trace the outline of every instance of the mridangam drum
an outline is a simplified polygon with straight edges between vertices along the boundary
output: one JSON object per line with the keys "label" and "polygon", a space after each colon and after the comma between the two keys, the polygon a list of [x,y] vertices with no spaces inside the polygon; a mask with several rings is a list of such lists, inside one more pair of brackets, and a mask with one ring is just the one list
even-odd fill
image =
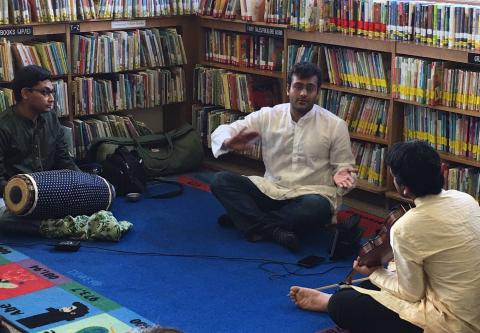
{"label": "mridangam drum", "polygon": [[20,174],[12,177],[7,183],[4,189],[4,198],[5,204],[10,212],[15,215],[28,216],[38,218],[58,218],[70,215],[74,216],[81,215],[89,215],[101,210],[108,210],[110,207],[115,197],[114,187],[110,183],[100,176],[71,170],[55,170],[26,174]]}

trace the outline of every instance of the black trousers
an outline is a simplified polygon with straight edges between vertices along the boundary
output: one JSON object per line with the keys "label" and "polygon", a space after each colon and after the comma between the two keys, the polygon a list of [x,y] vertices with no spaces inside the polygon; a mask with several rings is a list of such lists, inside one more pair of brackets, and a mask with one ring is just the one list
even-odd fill
{"label": "black trousers", "polygon": [[316,226],[322,226],[330,222],[331,218],[331,206],[329,200],[319,195],[304,195],[296,198],[284,200],[274,200],[263,193],[246,177],[230,172],[218,172],[215,176],[211,184],[211,191],[224,207],[230,218],[238,229],[247,232],[245,233],[253,232],[262,234],[267,229],[279,226],[286,230],[297,231],[301,231]]}
{"label": "black trousers", "polygon": [[[398,314],[379,303],[370,296],[359,292],[351,288],[346,288],[339,291],[330,298],[328,305],[328,312],[333,321],[341,328],[347,329],[353,333],[417,333],[424,332],[422,328],[416,326],[411,323],[400,318]],[[364,281],[360,286],[367,289],[380,290],[369,281]]]}

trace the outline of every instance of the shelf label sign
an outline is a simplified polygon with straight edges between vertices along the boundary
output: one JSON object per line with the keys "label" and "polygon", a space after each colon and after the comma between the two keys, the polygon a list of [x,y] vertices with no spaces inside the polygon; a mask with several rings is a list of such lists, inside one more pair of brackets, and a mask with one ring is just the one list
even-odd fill
{"label": "shelf label sign", "polygon": [[138,28],[145,27],[146,25],[146,20],[130,20],[128,21],[112,21],[111,24],[111,28],[114,29],[121,29],[134,28]]}
{"label": "shelf label sign", "polygon": [[480,54],[478,53],[468,53],[468,62],[471,64],[480,64]]}
{"label": "shelf label sign", "polygon": [[284,30],[283,28],[279,28],[268,26],[262,26],[258,25],[246,24],[246,32],[249,33],[266,36],[273,37],[283,37],[284,35]]}
{"label": "shelf label sign", "polygon": [[23,36],[29,36],[33,35],[33,27],[31,26],[20,26],[18,27],[1,27],[0,30],[0,37]]}
{"label": "shelf label sign", "polygon": [[80,24],[71,24],[70,27],[70,32],[75,33],[82,31],[80,29]]}

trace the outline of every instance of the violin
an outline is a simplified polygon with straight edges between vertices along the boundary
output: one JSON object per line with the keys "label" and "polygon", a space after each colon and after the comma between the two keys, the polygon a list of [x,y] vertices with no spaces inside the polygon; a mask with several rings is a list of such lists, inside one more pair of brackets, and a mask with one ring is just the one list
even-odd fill
{"label": "violin", "polygon": [[[406,209],[403,205],[398,208],[391,210],[381,228],[377,231],[376,236],[367,241],[366,243],[361,246],[357,260],[358,264],[361,266],[365,265],[369,267],[381,266],[387,263],[393,259],[393,251],[390,242],[390,231],[395,222],[403,216],[410,208]],[[342,284],[352,284],[352,279],[356,272],[352,269],[344,280]]]}
{"label": "violin", "polygon": [[[403,216],[411,207],[406,208],[400,205],[399,207],[390,211],[381,228],[377,230],[376,235],[361,246],[357,260],[360,265],[366,265],[369,267],[381,266],[393,259],[393,251],[390,244],[390,231],[395,222]],[[314,289],[321,291],[327,289],[333,288],[338,286],[345,287],[354,283],[361,282],[369,279],[368,277],[352,280],[356,272],[353,268],[342,282],[321,287]]]}

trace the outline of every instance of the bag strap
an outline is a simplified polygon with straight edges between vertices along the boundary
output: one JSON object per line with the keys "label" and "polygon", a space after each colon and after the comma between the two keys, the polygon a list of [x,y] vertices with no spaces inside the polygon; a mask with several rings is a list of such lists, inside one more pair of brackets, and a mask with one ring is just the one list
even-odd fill
{"label": "bag strap", "polygon": [[[155,184],[156,183],[164,183],[173,185],[178,188],[169,192],[157,194],[148,194],[144,196],[147,198],[157,199],[172,198],[179,195],[183,193],[183,184],[173,180],[169,180],[165,178],[161,177],[154,177],[156,178],[151,178],[148,180],[153,180]],[[147,191],[148,193],[148,189],[147,187]]]}

